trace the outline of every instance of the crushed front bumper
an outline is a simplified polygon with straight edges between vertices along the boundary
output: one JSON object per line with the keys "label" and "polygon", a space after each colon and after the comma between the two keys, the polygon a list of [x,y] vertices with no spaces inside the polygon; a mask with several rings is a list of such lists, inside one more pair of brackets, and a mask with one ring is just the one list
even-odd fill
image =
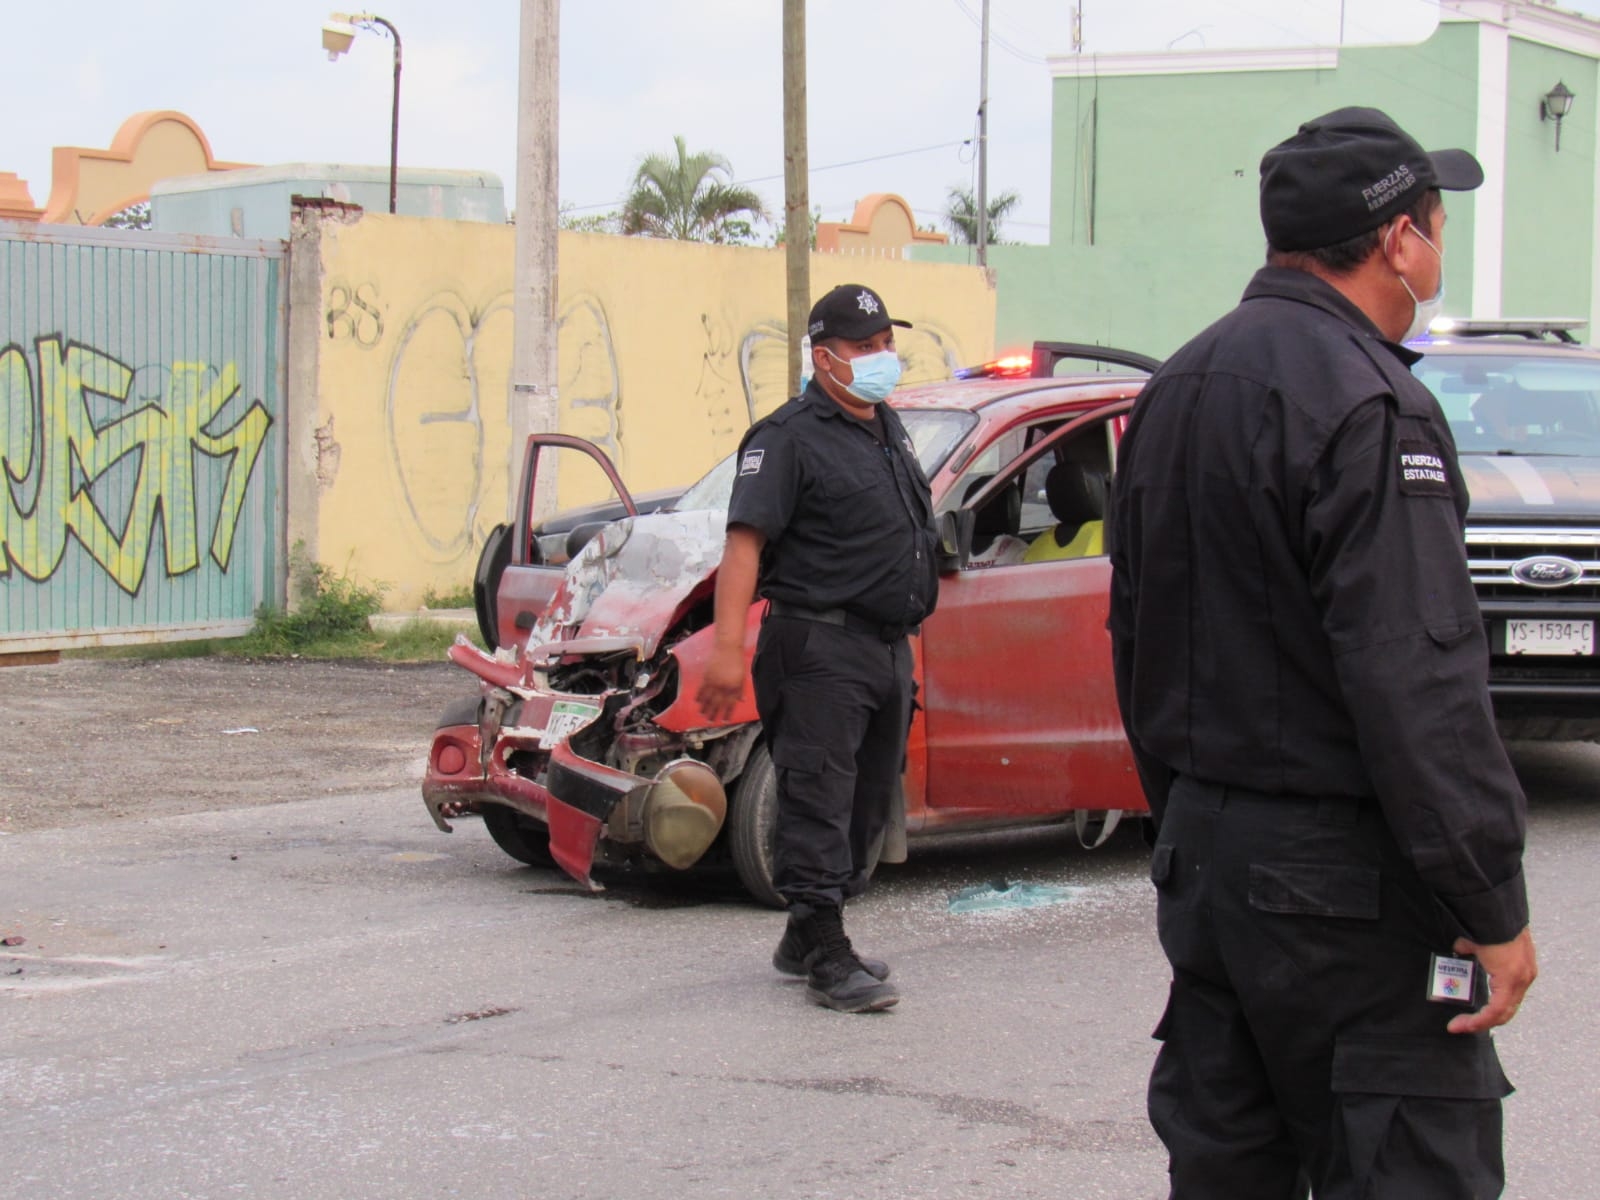
{"label": "crushed front bumper", "polygon": [[[604,846],[621,856],[642,851],[672,867],[686,869],[702,856],[720,831],[728,807],[725,792],[715,772],[695,758],[671,760],[650,778],[618,770],[583,756],[571,741],[605,716],[603,697],[566,695],[529,688],[509,666],[466,645],[451,649],[451,659],[479,675],[487,685],[476,724],[450,724],[436,730],[422,787],[423,799],[437,827],[449,833],[449,819],[494,803],[511,808],[547,828],[551,857],[574,879],[596,891],[592,868]],[[508,714],[515,716],[513,725],[501,723]]]}

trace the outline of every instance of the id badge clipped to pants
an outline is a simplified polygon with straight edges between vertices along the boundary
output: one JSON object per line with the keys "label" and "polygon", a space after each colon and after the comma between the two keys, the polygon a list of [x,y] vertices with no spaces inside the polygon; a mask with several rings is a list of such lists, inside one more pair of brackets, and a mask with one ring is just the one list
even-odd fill
{"label": "id badge clipped to pants", "polygon": [[1469,1007],[1474,1006],[1474,1000],[1477,964],[1473,959],[1442,956],[1433,953],[1430,957],[1430,969],[1427,999],[1432,1002]]}

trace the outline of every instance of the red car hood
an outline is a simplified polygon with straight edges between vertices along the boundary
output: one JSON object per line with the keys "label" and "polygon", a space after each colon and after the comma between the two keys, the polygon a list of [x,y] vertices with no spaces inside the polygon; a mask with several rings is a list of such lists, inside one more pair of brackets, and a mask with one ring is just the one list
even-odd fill
{"label": "red car hood", "polygon": [[721,510],[696,510],[642,515],[618,520],[597,533],[567,567],[566,574],[528,638],[529,647],[576,639],[617,639],[637,642],[640,659],[653,655],[661,640],[697,592],[708,592],[723,550],[727,512]]}

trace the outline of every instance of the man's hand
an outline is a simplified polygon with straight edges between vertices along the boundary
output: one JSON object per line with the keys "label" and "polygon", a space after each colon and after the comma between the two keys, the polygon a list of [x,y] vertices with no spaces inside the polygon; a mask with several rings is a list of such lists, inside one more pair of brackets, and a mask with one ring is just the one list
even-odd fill
{"label": "man's hand", "polygon": [[743,696],[746,671],[742,646],[717,646],[707,662],[704,676],[696,695],[696,702],[704,715],[713,721],[723,721],[730,715]]}
{"label": "man's hand", "polygon": [[696,703],[707,718],[715,722],[726,720],[743,697],[746,675],[744,647],[749,608],[755,596],[761,551],[765,543],[765,536],[751,526],[731,525],[728,529],[714,595],[714,641],[703,679],[696,693]]}
{"label": "man's hand", "polygon": [[1472,955],[1487,973],[1490,987],[1490,1000],[1480,1011],[1454,1017],[1447,1026],[1450,1033],[1477,1033],[1507,1023],[1515,1016],[1526,993],[1537,975],[1536,951],[1529,928],[1525,928],[1513,941],[1492,945],[1479,945],[1464,938],[1456,940],[1453,951],[1460,955]]}

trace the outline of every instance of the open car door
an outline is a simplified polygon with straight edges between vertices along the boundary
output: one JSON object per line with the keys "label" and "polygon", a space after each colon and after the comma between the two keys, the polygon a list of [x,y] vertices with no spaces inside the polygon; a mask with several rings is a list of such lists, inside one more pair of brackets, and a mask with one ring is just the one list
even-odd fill
{"label": "open car door", "polygon": [[[480,630],[490,648],[521,645],[563,579],[568,562],[596,532],[615,519],[637,515],[638,508],[606,453],[586,439],[554,433],[539,433],[528,438],[513,524],[497,526],[491,533],[480,556],[474,583],[474,598]],[[544,494],[538,489],[541,464],[545,467],[546,488],[552,488],[556,473],[581,470],[593,480],[595,466],[604,477],[604,486],[597,484],[590,491],[610,488],[610,496],[600,502],[561,511],[541,521],[535,506]],[[591,459],[593,466],[566,466]],[[552,461],[559,452],[561,466],[552,469]]]}
{"label": "open car door", "polygon": [[[1118,714],[1107,629],[1110,564],[1096,540],[1094,546],[1004,565],[972,566],[941,577],[938,606],[922,627],[927,749],[927,802],[932,822],[952,822],[968,817],[1113,809],[1142,811],[1145,805]],[[1041,481],[1058,462],[1070,468],[1088,449],[1107,479],[1131,402],[1123,399],[1070,421],[1002,467],[984,488],[961,504],[977,512],[1008,487],[1024,490],[1024,533],[1049,538],[1055,527],[1043,505]]]}

